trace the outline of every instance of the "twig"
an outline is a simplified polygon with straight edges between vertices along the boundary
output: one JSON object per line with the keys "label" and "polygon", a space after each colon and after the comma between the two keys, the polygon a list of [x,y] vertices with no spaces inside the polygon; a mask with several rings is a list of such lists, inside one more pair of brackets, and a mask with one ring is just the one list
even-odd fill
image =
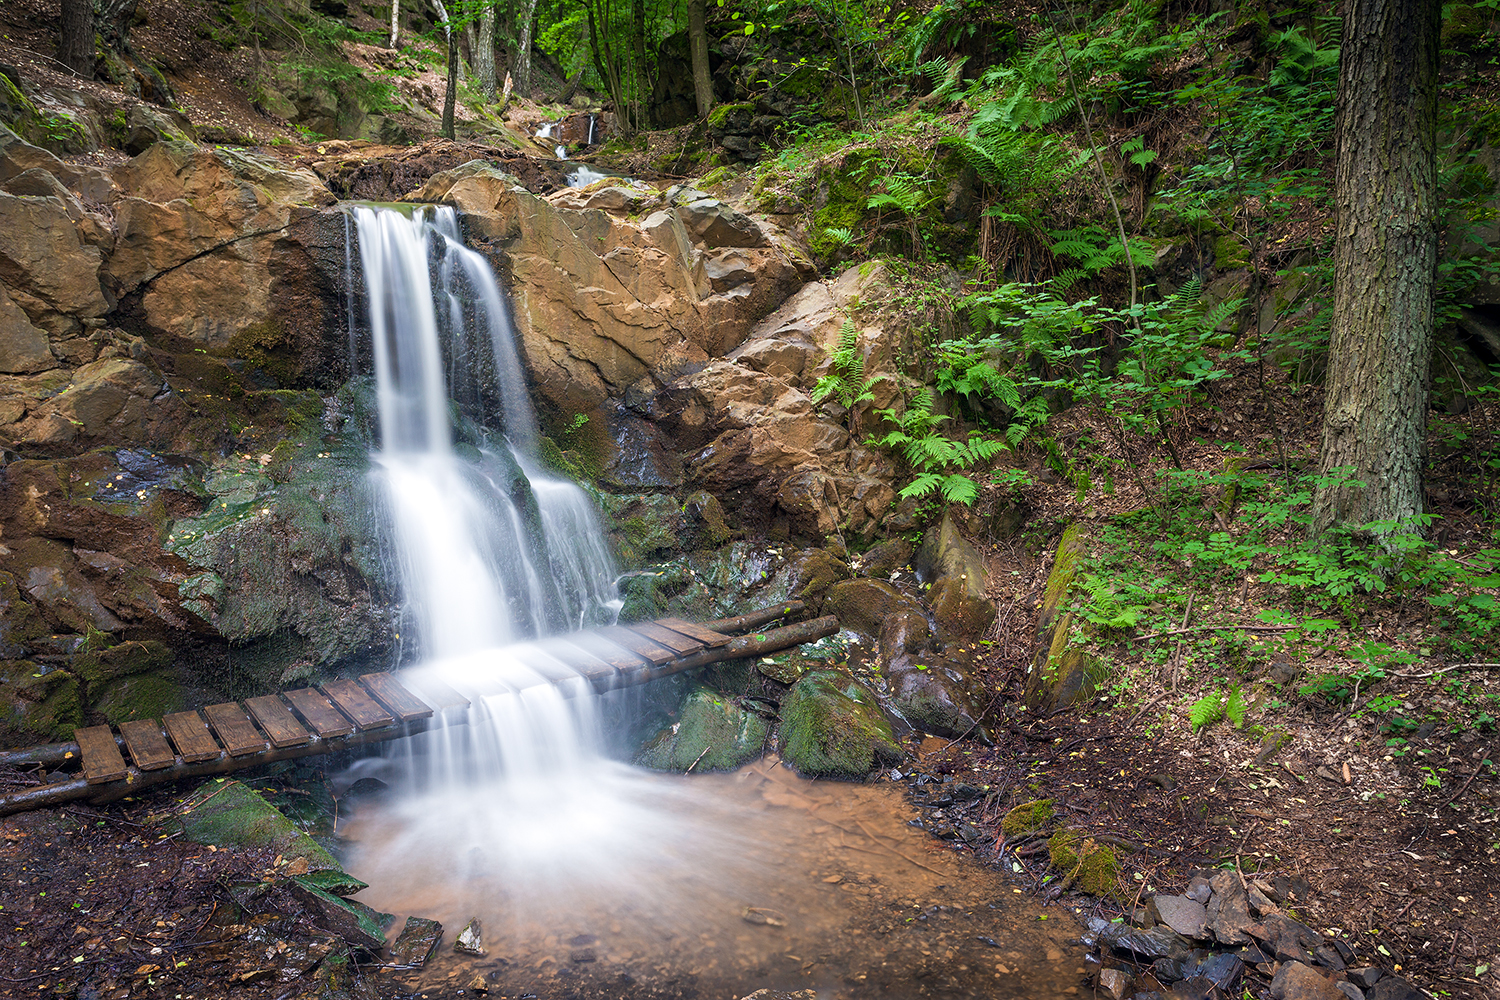
{"label": "twig", "polygon": [[[1179,639],[1173,654],[1171,673],[1171,690],[1175,693],[1178,687],[1178,682],[1183,640]],[[1187,600],[1184,615],[1178,632],[1183,632],[1187,627],[1189,618],[1191,614],[1195,593],[1190,591]]]}
{"label": "twig", "polygon": [[1491,669],[1500,668],[1500,663],[1494,662],[1468,662],[1453,664],[1437,670],[1417,674],[1401,673],[1393,673],[1388,676],[1406,679],[1421,679],[1438,675],[1462,668],[1482,668]]}
{"label": "twig", "polygon": [[1456,794],[1446,802],[1443,808],[1452,806],[1454,802],[1464,794],[1489,761],[1483,759]]}
{"label": "twig", "polygon": [[1180,635],[1205,631],[1227,630],[1279,632],[1294,630],[1297,626],[1291,625],[1253,625],[1234,623],[1225,623],[1221,624],[1210,624],[1144,634],[1128,638],[1127,642]]}
{"label": "twig", "polygon": [[687,769],[684,773],[685,774],[691,773],[696,766],[711,749],[711,745],[706,745],[704,749]]}

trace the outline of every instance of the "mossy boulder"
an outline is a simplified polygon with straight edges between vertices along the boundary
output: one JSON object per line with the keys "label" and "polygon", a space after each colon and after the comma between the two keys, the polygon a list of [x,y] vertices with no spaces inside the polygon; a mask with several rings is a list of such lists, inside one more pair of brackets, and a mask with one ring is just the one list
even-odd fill
{"label": "mossy boulder", "polygon": [[698,687],[691,691],[680,707],[678,722],[649,745],[638,758],[638,763],[658,770],[684,772],[691,768],[694,772],[730,770],[761,755],[771,729],[765,720],[715,691],[705,687]]}
{"label": "mossy boulder", "polygon": [[236,780],[219,778],[201,785],[181,803],[180,807],[158,820],[158,825],[177,828],[188,841],[208,845],[266,850],[287,860],[304,859],[311,870],[342,870],[333,856],[251,788]]}
{"label": "mossy boulder", "polygon": [[815,609],[821,607],[824,596],[833,584],[850,579],[851,571],[846,561],[830,549],[814,549],[803,552],[792,560],[792,571],[794,575],[793,591],[798,598],[809,603]]}
{"label": "mossy boulder", "polygon": [[1039,650],[1029,669],[1025,693],[1025,701],[1031,708],[1051,711],[1070,706],[1093,695],[1110,674],[1108,663],[1076,644],[1075,632],[1084,628],[1063,606],[1087,559],[1089,538],[1082,524],[1076,523],[1066,529],[1059,543],[1051,572],[1043,592],[1037,635]]}
{"label": "mossy boulder", "polygon": [[979,637],[994,623],[997,616],[996,604],[987,597],[972,595],[966,581],[952,576],[945,576],[934,585],[928,595],[934,618],[945,633],[962,637]]}
{"label": "mossy boulder", "polygon": [[797,682],[781,706],[781,749],[786,760],[800,773],[819,777],[862,778],[878,766],[897,766],[905,756],[872,691],[846,673],[827,670],[809,673]]}
{"label": "mossy boulder", "polygon": [[165,715],[187,709],[187,699],[183,688],[173,677],[157,673],[121,677],[106,684],[97,695],[90,686],[90,695],[93,709],[103,714],[109,723],[116,725],[122,722],[143,719],[162,719]]}
{"label": "mossy boulder", "polygon": [[1112,849],[1098,844],[1092,839],[1070,831],[1059,831],[1048,840],[1049,859],[1053,868],[1080,890],[1093,896],[1107,896],[1117,889],[1119,874],[1119,863]]}
{"label": "mossy boulder", "polygon": [[895,656],[889,663],[886,673],[890,686],[890,704],[913,726],[925,732],[943,736],[956,737],[979,731],[982,738],[988,738],[978,726],[985,707],[982,687],[971,678],[972,663],[961,654],[938,654],[928,651]]}
{"label": "mossy boulder", "polygon": [[0,572],[0,656],[18,656],[27,645],[50,632],[46,621],[34,605],[23,598],[13,573]]}
{"label": "mossy boulder", "polygon": [[1006,837],[1017,837],[1043,830],[1051,821],[1054,815],[1053,801],[1049,799],[1040,799],[1024,803],[1013,808],[1002,818],[1001,829]]}
{"label": "mossy boulder", "polygon": [[170,665],[174,658],[172,651],[166,644],[156,640],[123,642],[103,649],[87,651],[74,656],[70,668],[91,686],[127,676],[158,671]]}
{"label": "mossy boulder", "polygon": [[878,637],[886,619],[901,613],[910,613],[925,617],[921,604],[886,582],[864,578],[835,583],[828,589],[824,604],[825,612],[836,615],[844,627],[872,638]]}
{"label": "mossy boulder", "polygon": [[683,547],[689,549],[700,549],[715,548],[727,543],[732,538],[732,532],[726,521],[724,509],[718,498],[702,489],[688,495],[682,507],[686,543]]}
{"label": "mossy boulder", "polygon": [[49,668],[29,660],[0,660],[0,732],[7,730],[44,740],[71,738],[76,727],[82,724],[82,703],[79,683],[73,675],[65,671]]}

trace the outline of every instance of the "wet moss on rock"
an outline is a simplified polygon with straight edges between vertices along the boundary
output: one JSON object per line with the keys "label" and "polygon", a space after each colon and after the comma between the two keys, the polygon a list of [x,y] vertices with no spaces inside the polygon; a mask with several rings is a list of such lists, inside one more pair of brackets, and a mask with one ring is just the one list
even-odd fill
{"label": "wet moss on rock", "polygon": [[1040,799],[1018,805],[1009,811],[1002,820],[1001,827],[1003,833],[1008,837],[1015,837],[1043,830],[1051,821],[1054,815],[1053,802],[1049,799]]}
{"label": "wet moss on rock", "polygon": [[206,845],[269,849],[289,861],[300,858],[306,861],[310,870],[343,870],[332,855],[251,788],[236,780],[219,778],[201,785],[172,812],[157,819],[156,825],[169,829],[168,833],[180,830],[185,840]]}
{"label": "wet moss on rock", "polygon": [[697,687],[690,693],[679,708],[679,719],[675,726],[650,744],[637,759],[640,764],[659,770],[685,772],[690,769],[696,772],[730,770],[761,755],[770,733],[769,724],[758,715],[745,709],[720,693],[705,687]]}
{"label": "wet moss on rock", "polygon": [[896,766],[905,756],[872,692],[848,674],[830,670],[809,673],[795,684],[781,708],[781,747],[784,757],[798,771],[806,775],[849,778],[862,778],[878,766]]}
{"label": "wet moss on rock", "polygon": [[1063,875],[1064,879],[1083,892],[1097,896],[1105,896],[1114,892],[1117,887],[1119,874],[1118,860],[1111,848],[1097,844],[1094,840],[1071,831],[1060,831],[1048,840],[1049,859],[1053,868]]}

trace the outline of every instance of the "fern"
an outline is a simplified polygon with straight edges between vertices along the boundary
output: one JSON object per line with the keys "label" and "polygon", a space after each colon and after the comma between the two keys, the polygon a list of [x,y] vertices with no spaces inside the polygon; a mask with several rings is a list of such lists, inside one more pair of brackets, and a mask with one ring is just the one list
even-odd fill
{"label": "fern", "polygon": [[1248,702],[1239,686],[1235,685],[1230,691],[1225,702],[1224,714],[1230,724],[1237,728],[1242,727],[1248,708]]}
{"label": "fern", "polygon": [[1225,714],[1225,700],[1221,693],[1216,691],[1202,697],[1190,707],[1190,721],[1193,731],[1199,731],[1223,718]]}

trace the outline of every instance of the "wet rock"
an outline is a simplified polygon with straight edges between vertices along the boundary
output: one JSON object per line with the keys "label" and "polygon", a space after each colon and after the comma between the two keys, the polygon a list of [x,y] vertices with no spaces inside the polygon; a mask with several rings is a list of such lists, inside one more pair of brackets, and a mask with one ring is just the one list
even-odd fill
{"label": "wet rock", "polygon": [[877,645],[877,666],[883,673],[898,659],[910,657],[928,650],[931,638],[931,629],[925,616],[911,611],[899,611],[885,618],[881,625]]}
{"label": "wet rock", "polygon": [[1372,965],[1348,970],[1348,977],[1366,990],[1376,985],[1384,974],[1384,970]]}
{"label": "wet rock", "polygon": [[1229,991],[1244,973],[1244,963],[1233,954],[1221,953],[1204,958],[1198,965],[1196,974],[1211,981],[1222,990]]}
{"label": "wet rock", "polygon": [[928,599],[933,611],[933,617],[945,631],[955,636],[979,637],[995,622],[997,611],[994,602],[982,595],[975,596],[967,578],[947,576],[938,580],[929,591]]}
{"label": "wet rock", "polygon": [[160,141],[197,142],[197,136],[191,122],[179,113],[144,102],[138,102],[129,109],[123,147],[130,155],[138,155],[155,143]]}
{"label": "wet rock", "polygon": [[[1049,799],[1042,799],[1021,804],[1011,809],[1002,819],[1001,830],[1008,837],[1012,838],[1044,830],[1051,821],[1054,815],[1053,802]],[[1102,924],[1100,930],[1114,926],[1107,923]]]}
{"label": "wet rock", "polygon": [[833,671],[815,671],[799,680],[782,704],[781,747],[786,760],[802,774],[835,777],[862,777],[877,767],[897,766],[905,756],[872,692],[849,675]]}
{"label": "wet rock", "polygon": [[1213,982],[1203,977],[1192,977],[1173,984],[1171,989],[1170,996],[1182,1000],[1228,1000],[1228,995],[1217,987]]}
{"label": "wet rock", "polygon": [[1167,958],[1172,959],[1183,959],[1191,953],[1188,942],[1169,928],[1159,925],[1146,929],[1135,928],[1124,924],[1112,924],[1100,933],[1099,940],[1101,945],[1107,944],[1115,949],[1132,952],[1136,955],[1151,959]]}
{"label": "wet rock", "polygon": [[481,921],[477,917],[471,919],[458,934],[454,943],[454,952],[482,958],[486,953],[483,947],[483,934]]}
{"label": "wet rock", "polygon": [[1165,924],[1178,933],[1189,938],[1202,938],[1207,936],[1209,923],[1206,909],[1202,904],[1182,896],[1158,895],[1151,898],[1151,906],[1155,912],[1155,919]]}
{"label": "wet rock", "polygon": [[733,700],[704,686],[691,691],[681,704],[677,723],[649,744],[637,758],[637,763],[659,770],[685,772],[690,769],[695,772],[730,770],[761,755],[769,737],[769,725],[759,714],[747,711]]}
{"label": "wet rock", "polygon": [[823,597],[831,586],[842,581],[848,580],[851,574],[848,564],[828,549],[816,549],[802,553],[793,560],[792,570],[794,574],[794,592],[798,598],[812,603],[815,608],[821,606]]}
{"label": "wet rock", "polygon": [[490,988],[489,983],[484,974],[480,973],[476,973],[466,984],[466,989],[471,992],[483,995],[488,993]]}
{"label": "wet rock", "polygon": [[[268,849],[287,859],[303,858],[313,870],[341,869],[336,860],[320,845],[254,791],[238,781],[220,778],[200,785],[178,808],[158,819],[158,824],[194,843],[231,847]],[[324,891],[311,886],[302,886],[312,892]]]}
{"label": "wet rock", "polygon": [[859,568],[864,575],[876,578],[889,578],[898,568],[908,565],[914,552],[912,544],[904,538],[897,537],[889,539],[870,548],[858,560]]}
{"label": "wet rock", "polygon": [[43,740],[71,738],[76,727],[82,724],[84,708],[79,681],[66,671],[50,668],[29,659],[0,660],[0,723],[14,731],[31,734]]}
{"label": "wet rock", "polygon": [[871,638],[878,638],[885,622],[893,616],[904,613],[925,618],[920,604],[888,583],[870,579],[854,579],[830,586],[825,602],[825,609],[838,617],[845,627]]}
{"label": "wet rock", "polygon": [[369,887],[368,884],[338,869],[324,869],[294,876],[293,880],[305,886],[343,897],[355,894]]}
{"label": "wet rock", "polygon": [[1352,983],[1344,981],[1339,981],[1334,984],[1336,988],[1351,1000],[1365,1000],[1365,993],[1357,986]]}
{"label": "wet rock", "polygon": [[916,555],[915,564],[918,572],[924,580],[935,581],[948,576],[961,581],[970,596],[982,598],[986,592],[987,578],[983,557],[973,545],[963,538],[955,520],[946,512],[942,520],[924,534],[922,544]]}
{"label": "wet rock", "polygon": [[771,908],[747,906],[742,910],[741,917],[745,922],[758,925],[777,927],[783,927],[787,925],[786,916],[779,911]]}
{"label": "wet rock", "polygon": [[409,915],[396,942],[391,946],[390,957],[393,964],[423,967],[438,947],[443,935],[442,925],[438,921]]}
{"label": "wet rock", "polygon": [[1248,901],[1245,890],[1234,872],[1224,872],[1210,880],[1215,893],[1207,905],[1207,912],[1214,935],[1221,944],[1232,945],[1248,943],[1251,939],[1251,928],[1258,926],[1249,914]]}
{"label": "wet rock", "polygon": [[739,999],[742,1000],[817,1000],[817,991],[809,989],[791,992],[766,988],[758,990]]}
{"label": "wet rock", "polygon": [[1282,965],[1273,978],[1270,987],[1270,995],[1278,1000],[1347,1000],[1346,996],[1334,986],[1330,979],[1304,963],[1293,961]]}
{"label": "wet rock", "polygon": [[894,657],[885,668],[890,687],[890,705],[912,725],[926,732],[943,736],[956,737],[975,730],[984,708],[982,689],[969,675],[970,662],[965,657],[927,653],[903,654]]}
{"label": "wet rock", "polygon": [[376,910],[356,900],[342,898],[289,880],[287,889],[312,915],[319,926],[343,939],[351,946],[376,954],[385,947],[385,932],[395,921],[394,915]]}

